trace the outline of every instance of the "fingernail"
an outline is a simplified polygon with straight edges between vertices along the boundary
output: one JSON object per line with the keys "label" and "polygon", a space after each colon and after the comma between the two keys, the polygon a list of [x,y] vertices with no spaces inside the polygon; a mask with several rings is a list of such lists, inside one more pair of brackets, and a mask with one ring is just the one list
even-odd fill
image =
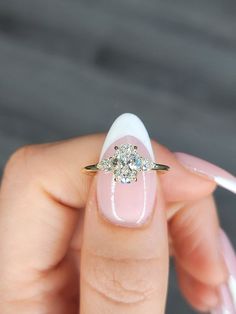
{"label": "fingernail", "polygon": [[[129,183],[122,183],[114,180],[114,176],[112,172],[99,171],[97,178],[97,193],[98,207],[101,214],[112,223],[128,227],[137,227],[145,223],[151,215],[152,213],[156,196],[157,180],[155,171],[141,171],[137,173],[137,182],[133,181]],[[137,153],[150,160],[154,161],[154,154],[152,148],[150,139],[146,129],[142,122],[135,114],[125,113],[120,116],[115,120],[108,133],[103,146],[100,158],[100,161],[114,155],[115,151],[114,146],[121,147],[122,144],[132,144],[133,146],[137,146]],[[125,169],[131,171],[125,166],[122,170],[122,175],[119,180],[125,176]]]}
{"label": "fingernail", "polygon": [[208,178],[213,180],[220,186],[234,193],[236,193],[236,177],[231,174],[225,170],[207,161],[201,159],[197,157],[184,153],[177,152],[175,155],[179,162],[183,164],[184,166],[190,170],[199,174],[207,176]]}
{"label": "fingernail", "polygon": [[232,302],[232,297],[231,297],[228,285],[222,285],[219,289],[219,293],[220,303],[218,307],[210,312],[212,314],[234,314],[236,313],[235,308]]}
{"label": "fingernail", "polygon": [[218,308],[212,311],[211,314],[235,314],[236,312],[236,256],[233,248],[231,243],[227,236],[221,228],[220,233],[220,243],[224,260],[228,271],[228,278],[227,282],[219,287],[220,304]]}

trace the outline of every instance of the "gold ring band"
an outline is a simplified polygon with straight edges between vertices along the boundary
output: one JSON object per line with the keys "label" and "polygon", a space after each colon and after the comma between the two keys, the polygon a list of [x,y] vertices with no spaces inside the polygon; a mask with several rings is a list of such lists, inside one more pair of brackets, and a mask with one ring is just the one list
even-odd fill
{"label": "gold ring band", "polygon": [[[162,164],[154,163],[154,168],[153,166],[150,170],[164,171],[168,171],[170,168],[169,166]],[[85,171],[92,172],[96,172],[100,170],[102,170],[97,167],[98,163],[96,164],[86,166],[83,168]]]}

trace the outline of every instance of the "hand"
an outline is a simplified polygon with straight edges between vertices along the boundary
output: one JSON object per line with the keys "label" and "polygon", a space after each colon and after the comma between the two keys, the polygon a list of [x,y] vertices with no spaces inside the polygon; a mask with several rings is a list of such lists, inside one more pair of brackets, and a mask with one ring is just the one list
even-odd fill
{"label": "hand", "polygon": [[[105,136],[101,134],[81,137],[66,141],[48,144],[27,146],[20,149],[11,157],[5,168],[0,195],[0,313],[9,314],[15,313],[22,314],[46,313],[55,314],[103,314],[107,313],[138,314],[149,314],[164,313],[167,289],[169,252],[168,231],[171,250],[174,255],[181,290],[186,298],[196,309],[205,311],[215,307],[219,302],[218,287],[227,280],[228,272],[225,262],[219,248],[219,224],[212,194],[216,186],[214,181],[189,171],[179,163],[175,155],[163,146],[153,141],[152,146],[159,163],[168,164],[172,169],[167,173],[158,177],[154,171],[147,181],[153,180],[153,174],[158,178],[152,196],[149,192],[146,196],[151,198],[155,195],[153,210],[139,226],[128,226],[135,218],[121,210],[128,198],[119,199],[119,209],[127,221],[117,221],[109,213],[109,207],[105,203],[110,194],[102,172],[93,177],[80,172],[85,165],[97,163]],[[132,194],[127,206],[131,208],[141,196]],[[127,188],[132,190],[136,183],[130,185],[122,185],[122,190]]]}

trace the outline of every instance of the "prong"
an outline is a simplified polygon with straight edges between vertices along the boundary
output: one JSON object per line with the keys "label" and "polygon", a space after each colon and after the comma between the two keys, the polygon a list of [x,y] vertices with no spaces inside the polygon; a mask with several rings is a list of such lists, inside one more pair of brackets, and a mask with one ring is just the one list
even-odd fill
{"label": "prong", "polygon": [[118,148],[118,146],[115,146],[114,149],[117,150]]}
{"label": "prong", "polygon": [[135,145],[134,148],[136,150],[139,148]]}

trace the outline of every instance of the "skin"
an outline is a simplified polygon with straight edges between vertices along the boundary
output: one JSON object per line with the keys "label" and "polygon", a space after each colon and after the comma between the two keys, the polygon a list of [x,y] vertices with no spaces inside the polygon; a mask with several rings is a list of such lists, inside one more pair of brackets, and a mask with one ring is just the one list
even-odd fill
{"label": "skin", "polygon": [[154,152],[159,162],[170,165],[171,171],[158,177],[157,203],[150,221],[140,228],[133,229],[115,226],[102,218],[98,213],[96,197],[96,176],[86,175],[80,171],[84,165],[96,163],[104,140],[105,134],[95,134],[61,142],[23,147],[13,154],[6,165],[0,192],[0,312],[8,314],[48,313],[52,314],[133,313],[164,313],[167,289],[169,251],[174,256],[181,290],[188,302],[199,311],[207,311],[218,304],[217,287],[227,279],[227,272],[219,249],[218,236],[219,224],[212,194],[216,186],[214,182],[188,171],[179,164],[174,155],[165,147],[153,141]]}

